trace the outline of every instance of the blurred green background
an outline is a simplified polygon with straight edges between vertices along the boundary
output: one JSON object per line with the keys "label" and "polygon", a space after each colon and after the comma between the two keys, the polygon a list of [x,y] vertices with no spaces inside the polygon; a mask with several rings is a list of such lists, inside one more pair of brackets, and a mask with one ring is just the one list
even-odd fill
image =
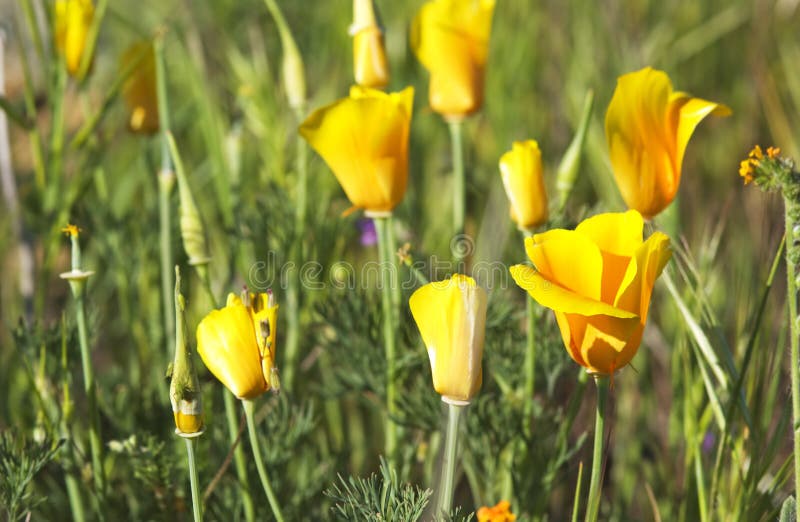
{"label": "blurred green background", "polygon": [[[740,417],[726,427],[735,456],[714,454],[724,430],[713,422],[702,354],[666,290],[660,286],[641,352],[618,381],[603,513],[611,520],[653,520],[656,505],[664,520],[700,520],[707,489],[718,491],[708,520],[767,520],[787,493],[780,468],[789,451],[783,281],[779,275],[760,327],[753,323],[762,288],[783,232],[781,199],[742,184],[737,168],[754,144],[779,146],[786,156],[800,157],[800,1],[498,0],[494,16],[483,111],[467,120],[467,232],[476,242],[472,262],[500,261],[508,265],[525,260],[521,238],[511,223],[496,162],[515,140],[538,139],[552,195],[555,169],[576,128],[586,91],[594,90],[595,106],[577,185],[559,225],[570,226],[590,213],[625,209],[611,174],[603,128],[604,114],[619,75],[650,65],[668,73],[676,89],[730,106],[733,116],[703,121],[687,148],[679,197],[657,223],[687,252],[674,279],[716,351],[730,353],[737,368],[750,335],[757,335],[754,361],[742,387],[753,418],[749,426]],[[64,147],[61,178],[44,189],[35,185],[30,132],[10,121],[11,158],[20,211],[15,217],[6,198],[0,211],[0,427],[30,430],[41,423],[38,401],[56,400],[63,312],[68,340],[72,331],[68,286],[56,276],[69,268],[68,242],[57,231],[68,220],[83,228],[84,266],[97,271],[89,285],[89,316],[107,441],[150,433],[169,448],[174,444],[163,372],[172,352],[162,324],[158,231],[159,138],[130,134],[124,102],[108,92],[120,74],[119,59],[128,46],[163,30],[172,124],[206,226],[212,252],[212,287],[219,297],[263,276],[274,281],[294,241],[304,243],[305,259],[321,262],[323,282],[339,259],[359,264],[376,256],[374,247],[360,245],[357,216],[340,217],[349,204],[322,160],[310,152],[309,227],[301,239],[293,231],[294,159],[297,120],[287,104],[280,77],[281,41],[263,3],[255,0],[180,1],[114,0],[107,7],[91,72],[81,85],[69,79],[64,102],[66,145],[95,113],[102,117],[83,147]],[[378,299],[370,289],[349,293],[328,289],[303,293],[301,353],[296,389],[287,391],[286,419],[301,419],[313,407],[314,423],[274,427],[274,437],[285,436],[271,459],[288,477],[281,491],[296,519],[314,519],[330,512],[320,489],[336,481],[336,473],[362,475],[375,470],[379,448],[368,432],[379,428],[369,376],[342,378],[370,366],[341,360],[350,345],[356,359],[370,348]],[[379,1],[392,77],[388,90],[415,86],[408,192],[395,214],[398,240],[411,243],[415,259],[450,258],[450,142],[444,121],[427,107],[427,75],[408,47],[408,27],[421,1]],[[279,2],[304,59],[310,110],[345,96],[352,81],[351,3],[341,0]],[[593,391],[586,394],[565,445],[577,451],[556,464],[522,463],[515,471],[515,508],[535,519],[564,520],[570,511],[579,460],[588,466],[590,449],[578,442],[593,420]],[[29,66],[36,125],[47,144],[52,143],[52,48],[39,59],[21,1],[0,0],[0,29],[5,35],[5,91],[10,106],[24,112],[24,63]],[[500,385],[524,345],[520,332],[525,295],[514,286],[493,289],[487,349],[486,397],[509,401]],[[577,389],[577,372],[565,354],[550,314],[542,313],[541,393],[536,395],[543,427],[558,421]],[[158,480],[124,481],[120,471],[151,457],[128,453],[115,457],[121,496],[110,509],[137,519],[160,519],[171,509],[164,498],[185,497],[182,471]],[[187,267],[178,232],[176,191],[172,235],[176,261],[185,267],[189,331],[212,306]],[[416,455],[438,420],[410,427],[408,468],[400,475],[427,488]],[[36,488],[50,497],[39,509],[47,520],[65,506],[57,471],[49,467]],[[425,353],[413,324],[406,318],[403,345],[412,370],[427,384]],[[456,495],[467,511],[500,500],[492,486],[463,482]],[[210,503],[210,519],[235,506],[235,484],[229,473]],[[223,434],[209,434],[220,446],[206,449],[201,482],[208,483],[227,451]],[[221,408],[217,383],[203,371],[210,433]],[[494,476],[480,467],[500,457],[466,444],[478,474],[490,483]],[[331,404],[344,410],[344,442],[330,426]],[[503,422],[500,413],[476,406],[474,417],[488,423]],[[20,263],[19,244],[31,252],[33,264]],[[409,398],[411,415],[423,416],[417,401],[431,399]],[[77,347],[69,364],[78,383]],[[156,469],[182,469],[181,459]],[[325,364],[336,375],[321,379]],[[535,489],[549,472],[546,490]],[[158,487],[176,490],[158,498]],[[552,441],[541,440],[543,455]],[[359,316],[347,323],[345,311]]]}

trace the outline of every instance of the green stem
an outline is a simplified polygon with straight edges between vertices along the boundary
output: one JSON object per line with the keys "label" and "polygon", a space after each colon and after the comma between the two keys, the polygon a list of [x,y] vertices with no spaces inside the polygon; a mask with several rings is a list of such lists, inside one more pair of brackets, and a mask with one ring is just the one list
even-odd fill
{"label": "green stem", "polygon": [[86,520],[80,493],[80,486],[75,474],[71,469],[65,473],[65,482],[70,505],[71,514],[74,522],[84,522]]}
{"label": "green stem", "polygon": [[175,334],[175,321],[173,311],[173,269],[174,265],[172,251],[170,197],[175,183],[175,175],[173,171],[168,139],[169,129],[169,108],[167,94],[164,58],[163,34],[154,40],[154,49],[156,68],[156,80],[159,120],[161,131],[161,147],[162,165],[159,174],[159,201],[160,243],[162,296],[164,313],[165,339],[173,339]]}
{"label": "green stem", "polygon": [[796,237],[794,229],[796,225],[791,212],[793,203],[787,198],[785,202],[786,258],[787,284],[787,301],[791,335],[790,344],[790,365],[793,424],[795,479],[795,499],[800,498],[800,340],[798,328],[797,305],[797,288],[796,281],[797,269],[792,253],[797,250],[795,243],[800,238]]}
{"label": "green stem", "polygon": [[594,376],[598,394],[597,399],[596,422],[595,426],[593,460],[590,481],[590,487],[586,517],[586,522],[596,522],[598,518],[599,509],[602,492],[602,480],[604,441],[604,428],[606,409],[610,380],[609,376],[605,375],[596,375]]}
{"label": "green stem", "polygon": [[239,433],[239,425],[236,410],[235,398],[228,390],[223,388],[222,390],[224,398],[226,420],[228,427],[229,437],[232,444],[236,444],[234,451],[234,463],[241,494],[245,517],[246,522],[254,522],[255,518],[255,513],[254,504],[251,493],[244,452],[242,445],[238,443]]}
{"label": "green stem", "polygon": [[[287,389],[293,390],[299,355],[300,335],[300,296],[299,289],[300,283],[299,274],[292,273],[289,278],[286,296],[287,300],[287,332],[284,352],[285,356],[282,374],[282,380]],[[300,261],[303,257],[302,247],[305,234],[307,206],[307,145],[298,133],[296,139],[296,165],[297,177],[295,211],[295,240],[292,250],[292,260]],[[299,107],[295,111],[298,123],[304,120],[304,107]]]}
{"label": "green stem", "polygon": [[262,457],[254,418],[254,402],[251,400],[242,400],[242,402],[246,416],[250,440],[254,458],[260,479],[269,503],[272,509],[273,514],[278,522],[283,522],[284,519],[275,495],[272,488]]}
{"label": "green stem", "polygon": [[527,343],[524,366],[525,371],[524,395],[523,400],[526,435],[530,436],[532,431],[535,387],[535,376],[536,344],[535,340],[536,322],[536,311],[533,299],[529,296],[526,296],[527,328]]}
{"label": "green stem", "polygon": [[578,518],[579,509],[580,503],[583,472],[583,462],[579,462],[579,467],[577,480],[575,488],[575,494],[572,513],[571,522],[577,522]]}
{"label": "green stem", "polygon": [[437,520],[441,518],[446,520],[452,508],[455,485],[455,475],[457,455],[457,446],[460,418],[465,406],[451,403],[446,401],[447,407],[447,421],[445,435],[445,442],[442,466],[442,471],[438,489],[438,493],[435,516]]}
{"label": "green stem", "polygon": [[198,483],[198,477],[195,459],[195,449],[197,442],[196,437],[186,437],[184,439],[186,444],[191,488],[193,513],[194,519],[195,522],[200,522],[203,517],[200,502],[200,495]]}
{"label": "green stem", "polygon": [[[87,397],[90,424],[89,429],[89,435],[94,482],[98,495],[102,498],[105,492],[105,478],[103,464],[103,450],[98,409],[97,405],[96,384],[94,378],[86,324],[83,289],[75,291],[76,309],[76,316],[81,354],[82,369],[84,378],[84,390]],[[82,281],[76,284],[83,284]]]}
{"label": "green stem", "polygon": [[[463,138],[463,120],[449,120],[448,124],[450,132],[453,172],[453,213],[454,235],[458,235],[463,234],[465,221],[465,182],[464,161]],[[457,262],[461,260],[461,256],[460,252],[453,252]]]}
{"label": "green stem", "polygon": [[398,439],[397,427],[393,421],[396,414],[396,395],[395,376],[396,346],[394,318],[392,307],[392,290],[391,285],[393,266],[392,257],[386,254],[390,248],[387,230],[391,219],[377,216],[374,220],[378,238],[378,246],[382,279],[381,283],[382,289],[382,305],[384,344],[386,363],[386,390],[387,414],[385,428],[385,449],[387,460],[393,465]]}

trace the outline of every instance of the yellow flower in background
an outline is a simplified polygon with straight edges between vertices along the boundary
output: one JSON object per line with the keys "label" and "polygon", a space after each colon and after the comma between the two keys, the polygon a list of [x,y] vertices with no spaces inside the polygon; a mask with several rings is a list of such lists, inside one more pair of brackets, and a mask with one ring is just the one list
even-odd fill
{"label": "yellow flower in background", "polygon": [[406,190],[408,171],[408,142],[413,100],[413,88],[409,87],[398,93],[386,93],[373,89],[353,86],[349,96],[314,112],[300,127],[300,133],[328,164],[354,207],[363,209],[373,214],[390,212],[402,199]]}
{"label": "yellow flower in background", "polygon": [[247,304],[233,294],[229,294],[224,308],[210,312],[200,323],[197,328],[198,353],[209,370],[219,380],[239,399],[252,399],[271,389],[280,389],[275,364],[275,347],[277,314],[278,306],[274,303],[271,293],[245,294]]}
{"label": "yellow flower in background", "polygon": [[537,142],[533,140],[513,142],[512,150],[505,153],[500,159],[499,166],[503,182],[510,204],[510,212],[511,218],[522,230],[531,230],[545,223],[548,218],[548,203],[543,174],[541,152]]}
{"label": "yellow flower in background", "polygon": [[155,51],[151,41],[137,43],[129,47],[123,55],[121,62],[123,71],[134,65],[136,67],[123,85],[123,95],[130,114],[128,125],[132,132],[150,134],[156,132],[159,128],[158,102],[156,82]]}
{"label": "yellow flower in background", "polygon": [[430,73],[429,100],[433,110],[449,118],[460,118],[479,110],[483,102],[484,76],[495,0],[432,0],[423,5],[412,23],[410,39],[411,46],[420,61]]}
{"label": "yellow flower in background", "polygon": [[535,268],[524,265],[511,266],[511,273],[516,283],[525,290],[540,304],[554,311],[566,349],[576,362],[592,373],[610,374],[628,364],[638,350],[647,316],[654,283],[671,256],[670,241],[664,233],[656,232],[643,242],[643,218],[636,210],[623,213],[606,213],[586,219],[574,230],[556,229],[525,239],[526,251]]}
{"label": "yellow flower in background", "polygon": [[665,209],[673,200],[679,187],[683,157],[688,142],[697,125],[709,114],[724,116],[730,114],[730,109],[723,105],[692,97],[685,93],[674,91],[669,78],[664,72],[647,67],[639,71],[623,75],[619,79],[606,115],[605,126],[611,162],[616,182],[628,207],[637,210],[648,219]]}
{"label": "yellow flower in background", "polygon": [[54,23],[56,48],[64,57],[69,74],[74,76],[78,73],[86,44],[88,32],[94,16],[94,6],[91,0],[55,0],[55,19]]}
{"label": "yellow flower in background", "polygon": [[434,388],[445,401],[453,403],[469,402],[477,393],[482,383],[482,361],[487,303],[487,294],[471,277],[457,274],[444,281],[430,283],[416,290],[409,300],[410,309],[426,346],[430,361]]}
{"label": "yellow flower in background", "polygon": [[491,508],[486,506],[480,508],[476,513],[477,521],[480,522],[516,522],[516,516],[511,512],[509,501],[503,500]]}
{"label": "yellow flower in background", "polygon": [[354,63],[354,75],[356,84],[366,87],[375,88],[385,87],[389,81],[389,72],[385,49],[383,34],[373,0],[353,0],[354,21],[350,29],[350,33],[353,37]]}

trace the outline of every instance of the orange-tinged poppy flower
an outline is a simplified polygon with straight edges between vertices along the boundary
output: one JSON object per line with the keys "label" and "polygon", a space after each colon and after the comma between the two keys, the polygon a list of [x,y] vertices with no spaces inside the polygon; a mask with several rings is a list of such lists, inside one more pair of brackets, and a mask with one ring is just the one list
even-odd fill
{"label": "orange-tinged poppy flower", "polygon": [[502,500],[492,507],[483,506],[476,512],[477,522],[516,522],[516,515],[513,514],[510,509],[510,501]]}
{"label": "orange-tinged poppy flower", "polygon": [[123,71],[138,61],[135,69],[128,78],[123,87],[123,95],[130,114],[128,125],[132,132],[150,134],[156,132],[159,128],[158,102],[156,82],[155,52],[151,42],[140,42],[129,47],[124,54],[121,61]]}
{"label": "orange-tinged poppy flower", "polygon": [[514,142],[512,150],[505,153],[500,159],[499,166],[503,182],[510,204],[510,211],[511,219],[517,224],[520,229],[531,230],[545,223],[548,218],[548,203],[543,174],[541,154],[537,141],[532,140]]}
{"label": "orange-tinged poppy flower", "polygon": [[389,81],[389,72],[385,49],[383,34],[373,0],[353,0],[354,20],[349,32],[353,36],[354,64],[354,74],[356,84],[366,87],[375,88],[385,87]]}
{"label": "orange-tinged poppy flower", "polygon": [[278,307],[273,301],[271,292],[246,295],[247,305],[235,294],[228,294],[227,304],[224,308],[210,312],[200,323],[197,328],[198,352],[208,369],[239,399],[252,399],[271,389],[277,390],[279,386],[275,364],[275,348],[277,313]]}
{"label": "orange-tinged poppy flower", "polygon": [[349,96],[314,112],[300,127],[300,133],[328,164],[354,207],[364,209],[373,214],[388,213],[402,200],[406,189],[408,172],[408,142],[413,100],[413,88],[409,87],[398,93],[387,93],[354,85]]}
{"label": "orange-tinged poppy flower", "polygon": [[636,210],[623,213],[600,214],[584,221],[574,230],[556,229],[525,239],[526,251],[535,268],[518,264],[511,268],[511,274],[517,284],[524,289],[540,304],[553,310],[565,345],[571,357],[591,373],[610,374],[628,364],[638,350],[647,316],[654,283],[671,256],[669,237],[657,231],[643,242],[643,218]]}
{"label": "orange-tinged poppy flower", "polygon": [[679,187],[683,157],[688,142],[697,125],[709,114],[724,116],[730,114],[730,109],[723,105],[692,97],[685,93],[674,91],[669,78],[664,72],[647,67],[641,70],[620,77],[606,115],[605,126],[611,162],[617,184],[628,207],[637,210],[648,219],[665,209],[673,200]]}
{"label": "orange-tinged poppy flower", "polygon": [[55,7],[55,47],[64,57],[69,74],[75,76],[79,71],[82,57],[86,44],[88,32],[94,16],[94,6],[91,0],[56,0]]}
{"label": "orange-tinged poppy flower", "polygon": [[486,292],[470,277],[457,274],[444,281],[430,283],[416,290],[409,300],[410,309],[426,346],[430,361],[434,388],[445,401],[458,404],[468,402],[477,394],[482,382],[482,366],[487,298]]}
{"label": "orange-tinged poppy flower", "polygon": [[423,5],[412,24],[410,40],[411,46],[420,61],[430,73],[429,100],[433,110],[449,118],[460,118],[479,110],[483,102],[484,76],[495,0],[432,0]]}

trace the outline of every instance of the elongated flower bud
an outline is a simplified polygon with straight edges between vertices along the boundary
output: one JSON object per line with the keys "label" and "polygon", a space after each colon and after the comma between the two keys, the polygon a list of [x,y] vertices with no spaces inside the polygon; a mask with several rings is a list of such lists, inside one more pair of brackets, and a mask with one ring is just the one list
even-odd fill
{"label": "elongated flower bud", "polygon": [[176,282],[174,294],[176,321],[175,355],[171,370],[170,397],[176,428],[176,434],[185,437],[195,437],[203,434],[203,412],[199,382],[194,365],[193,356],[191,348],[187,343],[186,326],[184,316],[184,299],[180,292],[180,274],[179,267],[175,266],[175,272]]}
{"label": "elongated flower bud", "polygon": [[282,63],[283,80],[289,104],[293,109],[299,109],[303,107],[306,101],[306,85],[303,60],[287,23],[275,0],[267,0],[267,6],[278,28],[283,52]]}
{"label": "elongated flower bud", "polygon": [[191,190],[177,146],[172,135],[167,134],[170,150],[175,166],[179,189],[180,211],[180,229],[184,248],[189,258],[188,263],[193,266],[204,265],[210,261],[203,222]]}
{"label": "elongated flower bud", "polygon": [[375,88],[381,88],[387,86],[389,79],[389,75],[383,35],[375,5],[373,0],[353,0],[354,21],[349,30],[353,38],[354,60],[354,75],[356,84],[366,87]]}

